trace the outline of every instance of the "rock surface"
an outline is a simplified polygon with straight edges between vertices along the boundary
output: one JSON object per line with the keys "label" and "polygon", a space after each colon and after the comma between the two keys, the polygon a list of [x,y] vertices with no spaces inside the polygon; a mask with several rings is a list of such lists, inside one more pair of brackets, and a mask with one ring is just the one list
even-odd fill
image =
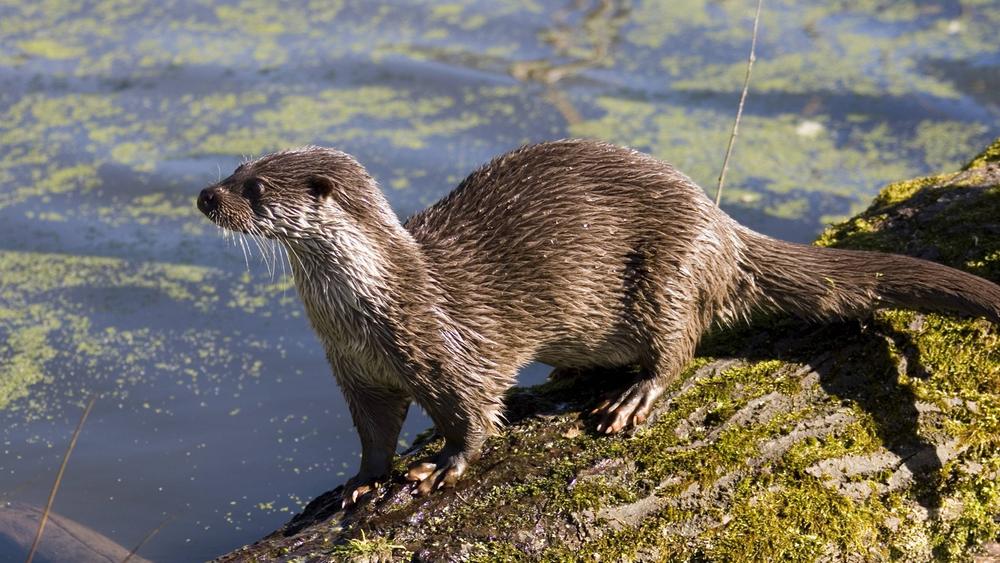
{"label": "rock surface", "polygon": [[[986,322],[887,309],[862,322],[810,325],[782,318],[759,318],[753,326],[719,330],[705,340],[696,359],[644,428],[617,437],[599,436],[580,414],[612,386],[624,384],[630,373],[573,373],[537,387],[513,390],[508,398],[510,426],[488,442],[482,458],[455,489],[416,499],[399,476],[404,465],[442,445],[433,435],[398,461],[392,481],[348,511],[339,511],[340,488],[321,495],[281,529],[254,544],[225,555],[219,561],[572,560],[909,560],[987,560],[1000,531],[1000,328]],[[883,190],[869,209],[824,233],[817,244],[899,252],[936,260],[1000,282],[1000,139],[960,172],[893,184]]]}

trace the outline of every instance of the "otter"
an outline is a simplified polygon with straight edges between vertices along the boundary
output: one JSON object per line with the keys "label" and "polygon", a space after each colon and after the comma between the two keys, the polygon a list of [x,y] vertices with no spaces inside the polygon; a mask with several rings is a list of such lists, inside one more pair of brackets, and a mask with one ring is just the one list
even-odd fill
{"label": "otter", "polygon": [[513,385],[518,369],[535,360],[560,368],[640,366],[640,377],[592,411],[598,432],[615,433],[643,423],[653,404],[690,361],[701,336],[714,324],[748,320],[755,311],[783,312],[818,321],[862,317],[883,305],[979,316],[1000,324],[1000,287],[974,275],[921,259],[884,253],[823,248],[780,241],[741,226],[705,196],[703,189],[671,165],[635,150],[591,140],[563,140],[520,147],[481,166],[442,199],[401,224],[373,178],[353,157],[334,149],[309,147],[275,153],[241,164],[232,175],[200,192],[197,207],[221,228],[279,241],[288,252],[295,284],[347,402],[362,445],[360,471],[346,484],[342,501],[347,507],[389,472],[400,428],[412,400],[424,408],[446,442],[437,457],[410,465],[407,475],[420,495],[455,484],[503,420],[503,393]]}

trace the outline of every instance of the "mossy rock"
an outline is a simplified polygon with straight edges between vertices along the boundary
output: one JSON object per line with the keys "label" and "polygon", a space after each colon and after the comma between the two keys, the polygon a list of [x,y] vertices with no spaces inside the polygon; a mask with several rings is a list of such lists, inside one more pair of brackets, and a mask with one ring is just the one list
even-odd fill
{"label": "mossy rock", "polygon": [[[223,556],[220,560],[480,560],[484,561],[665,560],[761,561],[782,560],[969,560],[1000,533],[1000,330],[986,321],[886,310],[861,322],[815,325],[773,318],[708,336],[697,357],[645,427],[614,438],[596,434],[580,415],[614,384],[622,384],[630,374],[584,373],[509,393],[509,426],[489,441],[482,457],[457,488],[416,499],[399,476],[406,463],[441,446],[433,437],[398,461],[395,479],[348,512],[338,510],[340,489],[321,495],[285,527],[257,543]],[[868,210],[822,234],[818,244],[899,252],[929,258],[1000,282],[1000,139],[962,171],[893,184],[882,191]]]}

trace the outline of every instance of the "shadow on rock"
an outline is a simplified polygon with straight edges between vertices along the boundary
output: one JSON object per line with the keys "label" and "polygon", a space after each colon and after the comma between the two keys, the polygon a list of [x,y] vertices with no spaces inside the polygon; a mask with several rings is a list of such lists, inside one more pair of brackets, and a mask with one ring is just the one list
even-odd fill
{"label": "shadow on rock", "polygon": [[[760,324],[740,330],[758,333],[736,340],[749,345],[738,350],[727,349],[718,343],[718,338],[732,338],[724,334],[709,338],[700,353],[730,355],[756,361],[774,359],[807,365],[819,375],[819,382],[824,391],[846,403],[856,405],[870,415],[883,446],[901,460],[893,469],[897,481],[913,480],[921,505],[928,509],[939,509],[941,502],[938,487],[943,460],[938,455],[939,446],[923,436],[920,430],[920,404],[912,389],[899,381],[901,371],[910,377],[925,379],[931,375],[920,362],[919,353],[908,334],[896,331],[889,325],[876,320],[839,322],[825,325],[810,324],[793,320],[778,321],[772,328],[760,329]],[[892,355],[891,342],[902,357]]]}

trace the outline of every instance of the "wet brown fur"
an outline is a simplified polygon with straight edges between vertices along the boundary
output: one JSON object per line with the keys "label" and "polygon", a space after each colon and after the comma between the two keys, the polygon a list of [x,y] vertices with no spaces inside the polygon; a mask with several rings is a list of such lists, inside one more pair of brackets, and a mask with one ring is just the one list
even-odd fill
{"label": "wet brown fur", "polygon": [[862,316],[884,305],[979,315],[1000,323],[1000,287],[976,276],[915,258],[881,253],[827,249],[778,241],[742,227],[711,202],[697,185],[670,165],[636,151],[595,141],[565,140],[523,147],[501,156],[475,171],[445,198],[401,224],[374,181],[354,159],[338,151],[313,147],[273,154],[248,163],[211,189],[216,208],[203,210],[220,226],[279,240],[288,250],[296,285],[351,410],[364,449],[361,470],[353,482],[355,488],[387,472],[401,425],[411,399],[426,409],[447,443],[438,458],[410,470],[422,493],[455,482],[501,420],[503,393],[514,383],[517,370],[534,360],[565,368],[640,365],[645,376],[596,410],[599,431],[612,432],[643,422],[652,403],[692,357],[700,336],[714,323],[745,319],[755,310],[778,310],[817,320]]}

